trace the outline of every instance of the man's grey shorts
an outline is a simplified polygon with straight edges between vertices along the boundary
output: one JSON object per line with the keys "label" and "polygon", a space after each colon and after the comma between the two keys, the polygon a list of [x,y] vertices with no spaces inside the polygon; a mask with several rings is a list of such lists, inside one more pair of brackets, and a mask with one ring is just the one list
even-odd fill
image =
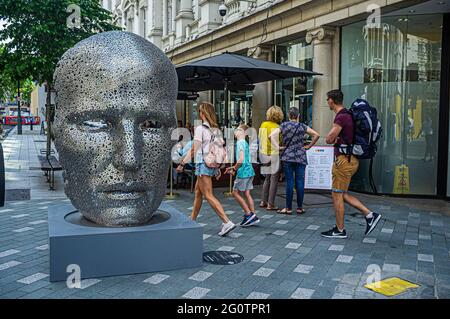
{"label": "man's grey shorts", "polygon": [[253,188],[253,182],[254,176],[247,178],[236,178],[234,183],[233,190],[238,190],[243,192],[248,190],[252,190]]}

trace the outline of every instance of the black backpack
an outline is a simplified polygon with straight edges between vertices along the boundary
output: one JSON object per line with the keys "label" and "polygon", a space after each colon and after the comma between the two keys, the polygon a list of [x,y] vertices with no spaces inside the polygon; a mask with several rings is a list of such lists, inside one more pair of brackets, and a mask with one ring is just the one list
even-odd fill
{"label": "black backpack", "polygon": [[372,159],[375,155],[377,151],[377,143],[380,139],[382,134],[382,129],[381,124],[377,117],[377,110],[373,107],[364,99],[356,99],[352,104],[349,110],[346,111],[352,116],[354,125],[353,144],[338,144],[337,147],[342,154],[353,155],[359,159]]}

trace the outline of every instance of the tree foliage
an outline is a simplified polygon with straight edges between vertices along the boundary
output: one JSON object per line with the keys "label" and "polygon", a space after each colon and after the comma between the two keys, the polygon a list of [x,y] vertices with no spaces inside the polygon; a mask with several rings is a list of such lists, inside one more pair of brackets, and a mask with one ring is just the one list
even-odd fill
{"label": "tree foliage", "polygon": [[[111,24],[111,13],[101,7],[98,0],[0,0],[0,23],[5,23],[4,28],[0,30],[0,42],[4,42],[4,49],[0,53],[0,74],[6,73],[12,78],[18,80],[24,80],[30,77],[41,84],[45,82],[51,85],[56,64],[65,51],[83,39],[100,32],[120,29]],[[73,27],[73,21],[74,12],[67,12],[70,4],[79,6],[81,15],[79,27]]]}

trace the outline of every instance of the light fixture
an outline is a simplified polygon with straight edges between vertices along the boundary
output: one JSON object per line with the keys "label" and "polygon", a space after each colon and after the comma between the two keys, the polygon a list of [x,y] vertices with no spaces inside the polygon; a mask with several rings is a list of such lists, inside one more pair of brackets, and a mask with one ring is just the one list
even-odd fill
{"label": "light fixture", "polygon": [[[223,17],[227,14],[228,8],[225,4],[225,3],[223,0],[218,9],[219,14]],[[250,3],[253,5],[257,3],[255,2],[258,0],[241,0],[239,1]]]}

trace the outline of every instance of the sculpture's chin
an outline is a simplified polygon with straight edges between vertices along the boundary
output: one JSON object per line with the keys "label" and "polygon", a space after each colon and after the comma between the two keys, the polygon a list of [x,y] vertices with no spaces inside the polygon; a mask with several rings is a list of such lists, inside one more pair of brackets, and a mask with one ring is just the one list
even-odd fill
{"label": "sculpture's chin", "polygon": [[119,207],[115,208],[109,208],[101,213],[97,212],[88,212],[80,210],[80,213],[87,219],[100,226],[117,227],[127,227],[138,226],[143,225],[148,223],[152,217],[154,212],[149,208],[143,209],[139,209],[131,207]]}
{"label": "sculpture's chin", "polygon": [[154,213],[158,208],[163,198],[164,193],[158,190],[134,191],[116,191],[102,192],[88,191],[84,192],[84,196],[80,196],[72,187],[66,187],[66,193],[71,200],[76,209],[88,220],[100,226],[117,227],[128,227],[148,224]]}

